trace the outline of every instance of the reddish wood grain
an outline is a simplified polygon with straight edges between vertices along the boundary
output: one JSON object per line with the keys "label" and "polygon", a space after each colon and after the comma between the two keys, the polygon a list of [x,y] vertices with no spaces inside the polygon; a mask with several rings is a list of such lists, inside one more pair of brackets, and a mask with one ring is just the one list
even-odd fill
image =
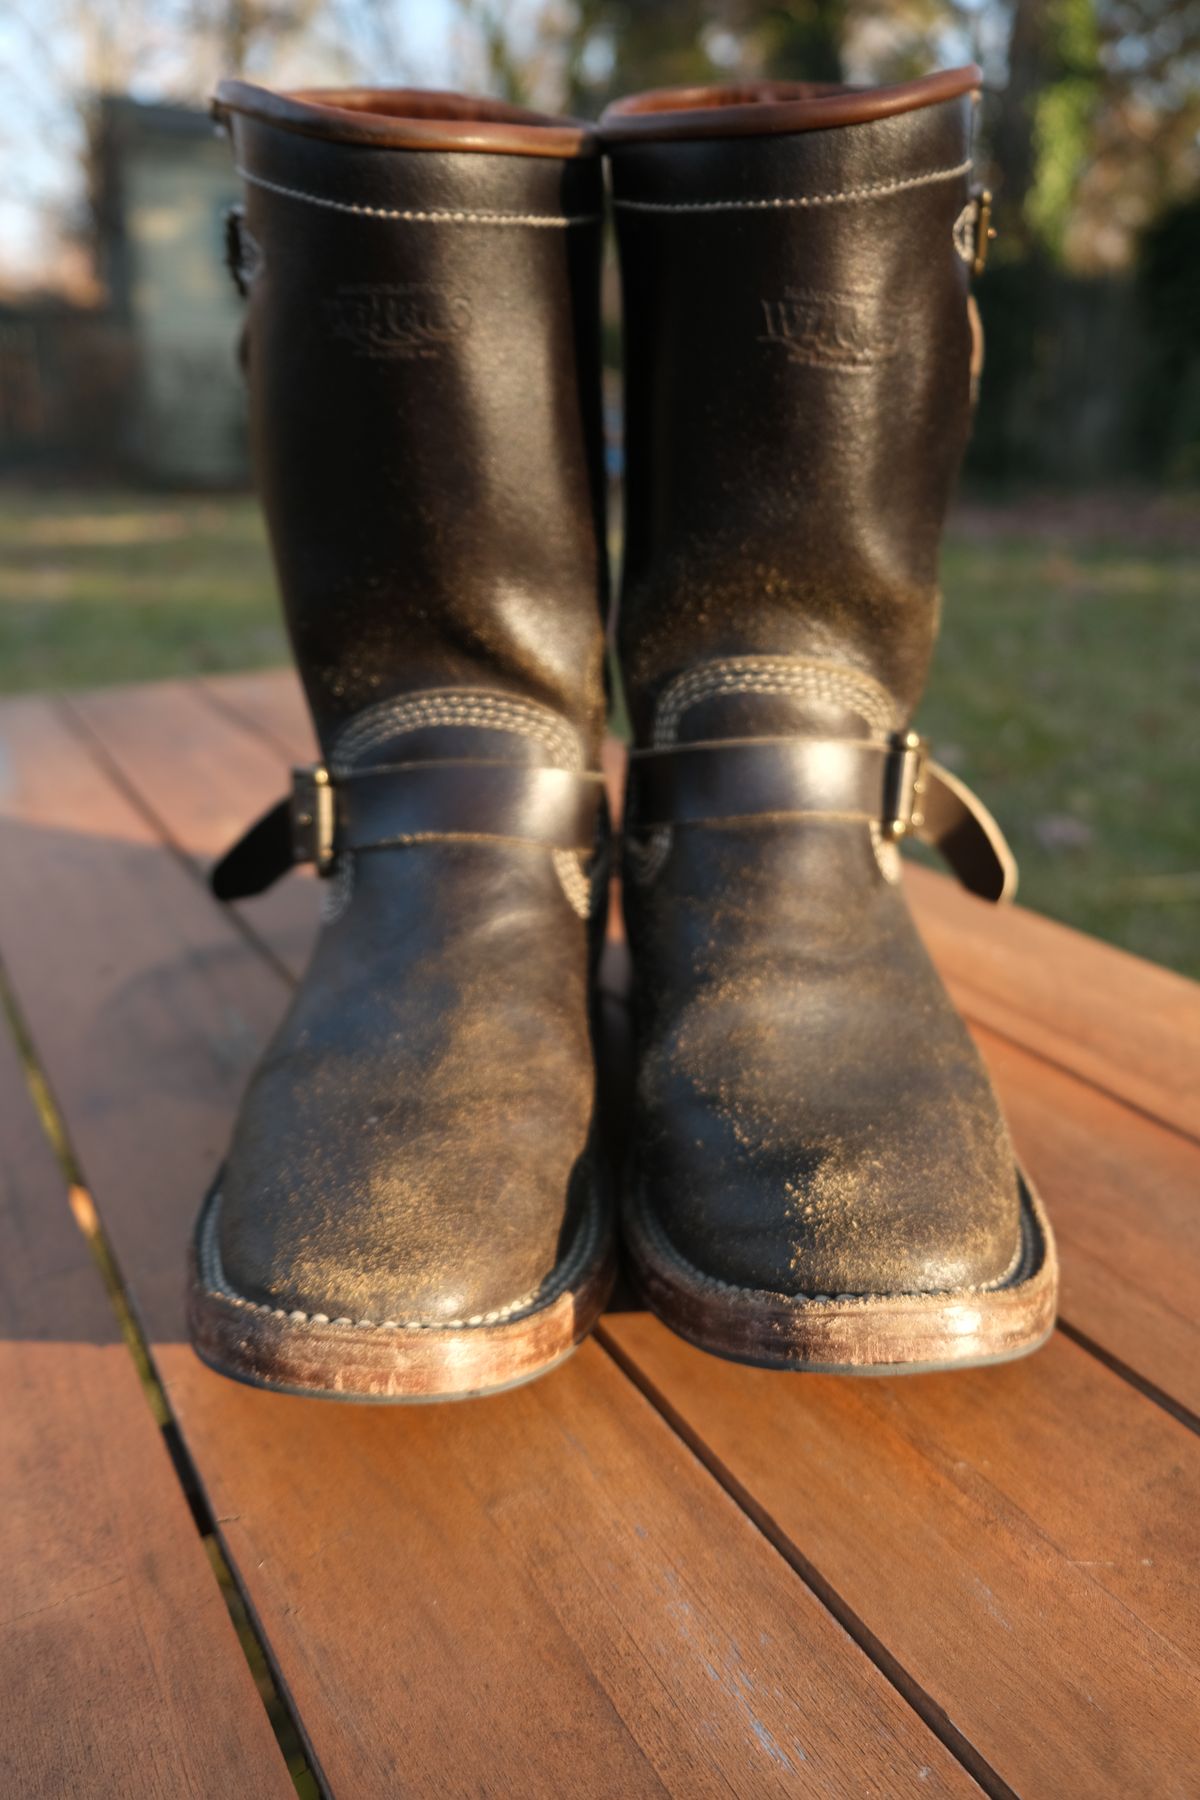
{"label": "reddish wood grain", "polygon": [[1061,1335],[1035,1357],[1001,1369],[878,1381],[778,1375],[705,1358],[644,1313],[607,1318],[601,1333],[796,1565],[813,1569],[860,1624],[881,1642],[1014,1790],[1026,1796],[1191,1796],[1200,1741],[1200,1637],[1191,1601],[1200,1539],[1200,1439]]}
{"label": "reddish wood grain", "polygon": [[316,754],[316,742],[298,678],[291,668],[206,677],[197,687],[200,693],[280,752],[286,758],[296,762],[311,760]]}
{"label": "reddish wood grain", "polygon": [[1183,1132],[1200,1138],[1200,991],[1193,982],[1019,907],[992,907],[967,895],[946,877],[912,865],[907,876],[917,918],[932,954],[966,1016],[1057,1062]]}
{"label": "reddish wood grain", "polygon": [[[37,881],[0,871],[0,949],[20,969],[42,1045],[143,1304],[160,1322],[158,1354],[238,1565],[329,1778],[378,1790],[437,1771],[448,1792],[487,1790],[480,1741],[504,1769],[526,1749],[525,1792],[585,1791],[550,1721],[566,1720],[591,1768],[602,1757],[614,1792],[761,1792],[824,1781],[837,1791],[902,1792],[923,1755],[936,1781],[955,1779],[941,1749],[830,1627],[803,1587],[782,1587],[756,1535],[592,1347],[549,1381],[499,1400],[399,1417],[260,1396],[219,1382],[178,1346],[162,1280],[252,1050],[284,990],[218,916],[146,824],[45,714],[0,710],[0,734],[17,774],[0,840],[33,846]],[[604,1338],[756,1520],[950,1736],[960,1732],[1001,1781],[1027,1795],[1186,1794],[1196,1759],[1199,1643],[1188,1602],[1196,1556],[1197,1437],[1068,1340],[1011,1369],[879,1383],[779,1376],[706,1359],[636,1312],[608,1318]],[[984,1030],[980,1033],[1025,1155],[1060,1227],[1066,1313],[1079,1330],[1184,1404],[1195,1403],[1197,1147],[1088,1081]],[[243,735],[302,756],[306,731],[292,680],[266,676],[213,683],[211,762],[235,800]],[[154,785],[164,829],[185,849],[204,838],[187,781],[170,781],[169,725],[146,690],[139,747],[120,750],[122,774],[146,797],[142,758],[161,740]],[[797,1680],[835,1644],[834,1687]],[[1100,1034],[1107,1088],[1119,1092],[1117,1042]],[[88,724],[117,746],[117,725],[90,701]],[[93,895],[118,919],[105,936],[86,911]],[[50,916],[22,922],[38,892],[54,892]],[[159,1158],[156,1181],[138,1151],[148,1133]],[[1005,1018],[1041,1017],[1012,993]],[[1094,947],[1077,941],[1077,979]]]}
{"label": "reddish wood grain", "polygon": [[281,1800],[294,1791],[192,1519],[86,1244],[69,1213],[66,1189],[32,1105],[8,1032],[0,1022],[0,1566],[0,1791],[16,1800],[60,1800],[66,1795],[162,1797],[248,1792]]}
{"label": "reddish wood grain", "polygon": [[[270,744],[249,732],[214,732],[212,710],[194,683],[177,681],[115,688],[71,697],[68,709],[99,742],[122,782],[135,791],[141,804],[204,874],[243,831],[289,790],[290,766]],[[305,966],[317,925],[318,889],[309,872],[298,870],[294,878],[238,905],[237,911],[251,928],[269,942],[291,972],[298,975]],[[173,835],[164,822],[173,819],[183,836]],[[164,732],[169,730],[169,754],[164,754]]]}
{"label": "reddish wood grain", "polygon": [[1060,1314],[1072,1327],[1200,1418],[1200,1145],[989,1031],[976,1027],[976,1035],[998,1089],[1022,1159],[1045,1198],[1059,1242],[1062,1274]]}

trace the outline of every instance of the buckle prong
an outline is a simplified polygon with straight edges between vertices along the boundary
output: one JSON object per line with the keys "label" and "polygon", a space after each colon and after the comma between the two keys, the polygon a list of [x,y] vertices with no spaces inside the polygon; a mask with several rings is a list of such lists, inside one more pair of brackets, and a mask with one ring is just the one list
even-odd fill
{"label": "buckle prong", "polygon": [[312,862],[321,877],[331,873],[335,860],[336,811],[334,790],[328,769],[320,763],[293,768],[291,808],[293,861]]}

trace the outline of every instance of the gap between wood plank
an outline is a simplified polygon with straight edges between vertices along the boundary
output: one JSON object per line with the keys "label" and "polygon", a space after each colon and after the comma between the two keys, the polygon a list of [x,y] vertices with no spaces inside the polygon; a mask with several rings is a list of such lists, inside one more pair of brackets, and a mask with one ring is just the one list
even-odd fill
{"label": "gap between wood plank", "polygon": [[1200,1129],[1190,1131],[1173,1119],[1116,1090],[1092,1074],[1084,1072],[1039,1047],[1034,1046],[977,1010],[979,1002],[972,1006],[972,996],[979,993],[966,979],[943,977],[948,988],[952,985],[955,991],[955,999],[964,1018],[986,1032],[1076,1081],[1157,1127],[1172,1133],[1186,1143],[1200,1146]]}
{"label": "gap between wood plank", "polygon": [[[180,844],[167,823],[129,780],[89,721],[79,712],[67,695],[53,696],[58,715],[71,733],[78,738],[111,783],[156,833],[165,847],[193,879],[209,892],[207,875],[196,859]],[[255,952],[285,981],[294,986],[295,977],[270,944],[245,917],[238,905],[228,905],[224,910],[229,920]]]}
{"label": "gap between wood plank", "polygon": [[1194,1434],[1200,1435],[1200,1417],[1116,1355],[1097,1343],[1091,1336],[1069,1322],[1059,1319],[1057,1329],[1092,1357]]}
{"label": "gap between wood plank", "polygon": [[760,1532],[907,1703],[992,1800],[1020,1800],[1018,1795],[957,1729],[946,1714],[824,1576],[775,1525],[770,1516],[643,1371],[606,1332],[602,1318],[595,1335],[604,1350]]}
{"label": "gap between wood plank", "polygon": [[66,1183],[70,1213],[94,1263],[127,1353],[133,1361],[144,1399],[163,1438],[172,1467],[219,1590],[289,1776],[302,1800],[323,1791],[303,1734],[272,1667],[265,1642],[221,1546],[219,1531],[128,1295],[119,1267],[71,1144],[66,1122],[37,1056],[35,1043],[5,970],[0,961],[0,1028],[11,1035],[38,1121]]}

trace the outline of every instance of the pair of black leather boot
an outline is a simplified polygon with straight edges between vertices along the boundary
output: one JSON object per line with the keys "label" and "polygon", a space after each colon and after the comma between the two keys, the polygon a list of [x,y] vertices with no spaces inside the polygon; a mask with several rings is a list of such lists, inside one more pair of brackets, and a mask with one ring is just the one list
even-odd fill
{"label": "pair of black leather boot", "polygon": [[[969,179],[974,68],[878,91],[787,85],[649,94],[613,107],[596,130],[454,95],[372,91],[276,95],[232,81],[217,96],[247,192],[231,249],[249,304],[247,362],[256,461],[287,617],[323,758],[215,872],[224,898],[257,891],[298,858],[324,876],[324,922],[310,968],[245,1097],[228,1160],[197,1225],[190,1310],[195,1347],[223,1371],[280,1390],[374,1399],[437,1399],[500,1389],[552,1368],[593,1326],[611,1285],[618,1210],[637,1288],[671,1326],[714,1352],[780,1368],[895,1369],[1000,1360],[1036,1347],[1052,1325],[1057,1267],[1045,1217],[1019,1170],[985,1072],[915,933],[900,884],[898,839],[911,832],[936,840],[968,884],[999,899],[1013,874],[995,825],[909,730],[937,631],[937,539],[968,429],[976,352],[968,290],[986,229]],[[599,760],[604,726],[605,501],[598,314],[607,157],[623,280],[627,469],[619,660],[633,728],[620,862],[632,969],[633,1088],[622,1165],[598,1107],[592,1005],[612,859]]]}

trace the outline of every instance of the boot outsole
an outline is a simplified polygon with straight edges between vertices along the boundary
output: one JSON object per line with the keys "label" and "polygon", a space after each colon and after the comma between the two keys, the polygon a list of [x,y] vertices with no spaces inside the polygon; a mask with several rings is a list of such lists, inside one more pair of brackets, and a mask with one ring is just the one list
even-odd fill
{"label": "boot outsole", "polygon": [[1055,1323],[1059,1267],[1052,1233],[1039,1197],[1020,1171],[1022,1247],[1014,1273],[1000,1286],[937,1293],[797,1296],[731,1285],[704,1275],[676,1253],[650,1214],[634,1199],[625,1208],[625,1236],[633,1277],[644,1300],[669,1328],[695,1346],[724,1359],[761,1367],[800,1372],[877,1375],[946,1371],[1007,1362],[1032,1353],[1047,1340]]}
{"label": "boot outsole", "polygon": [[612,1234],[596,1201],[575,1245],[546,1283],[548,1298],[494,1323],[413,1326],[316,1319],[237,1294],[214,1275],[205,1235],[211,1236],[219,1194],[214,1191],[202,1214],[189,1259],[188,1322],[192,1345],[201,1360],[216,1371],[248,1385],[289,1395],[364,1403],[416,1404],[475,1398],[512,1389],[547,1373],[566,1360],[595,1324],[610,1294],[616,1270]]}

